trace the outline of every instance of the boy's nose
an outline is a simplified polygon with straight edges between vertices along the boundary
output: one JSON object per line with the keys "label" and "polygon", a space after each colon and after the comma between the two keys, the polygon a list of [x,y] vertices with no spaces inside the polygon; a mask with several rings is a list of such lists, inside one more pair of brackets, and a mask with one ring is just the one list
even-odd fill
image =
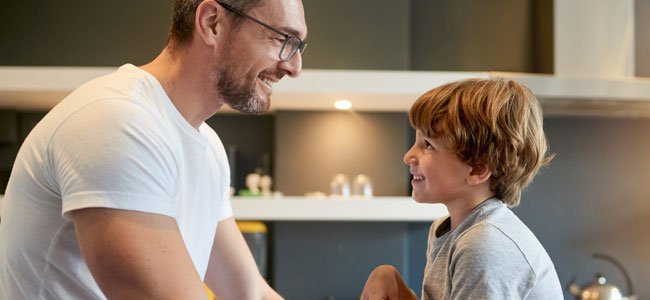
{"label": "boy's nose", "polygon": [[416,165],[417,161],[414,155],[411,155],[411,151],[409,150],[405,155],[403,158],[403,162],[407,165],[409,166]]}

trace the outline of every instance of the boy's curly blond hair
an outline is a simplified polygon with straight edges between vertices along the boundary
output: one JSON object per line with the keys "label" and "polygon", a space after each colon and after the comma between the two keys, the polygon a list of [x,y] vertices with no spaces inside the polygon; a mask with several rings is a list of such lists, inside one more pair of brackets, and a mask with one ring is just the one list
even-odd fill
{"label": "boy's curly blond hair", "polygon": [[530,183],[541,167],[549,163],[555,155],[547,155],[547,142],[543,129],[543,120],[540,104],[530,90],[516,81],[499,78],[494,79],[468,79],[442,85],[427,92],[418,98],[409,111],[409,119],[412,126],[430,138],[442,138],[461,160],[471,166],[486,165],[492,173],[490,180],[490,187],[495,196],[512,208],[520,203],[521,191]]}

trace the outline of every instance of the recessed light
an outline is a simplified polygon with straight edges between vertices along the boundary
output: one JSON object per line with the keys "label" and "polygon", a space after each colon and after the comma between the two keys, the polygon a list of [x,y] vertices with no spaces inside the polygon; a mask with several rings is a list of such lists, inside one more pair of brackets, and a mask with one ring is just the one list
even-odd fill
{"label": "recessed light", "polygon": [[340,100],[335,101],[334,106],[336,109],[343,110],[348,110],[352,107],[352,103],[351,102],[347,100],[342,99]]}

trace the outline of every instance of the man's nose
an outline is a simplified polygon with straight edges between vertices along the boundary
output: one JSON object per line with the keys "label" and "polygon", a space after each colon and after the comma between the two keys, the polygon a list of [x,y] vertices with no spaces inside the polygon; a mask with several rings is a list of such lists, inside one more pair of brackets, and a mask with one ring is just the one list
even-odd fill
{"label": "man's nose", "polygon": [[280,68],[285,71],[287,75],[293,78],[295,78],[299,76],[301,72],[302,68],[302,54],[298,51],[297,51],[292,58],[287,61],[281,61],[280,64]]}

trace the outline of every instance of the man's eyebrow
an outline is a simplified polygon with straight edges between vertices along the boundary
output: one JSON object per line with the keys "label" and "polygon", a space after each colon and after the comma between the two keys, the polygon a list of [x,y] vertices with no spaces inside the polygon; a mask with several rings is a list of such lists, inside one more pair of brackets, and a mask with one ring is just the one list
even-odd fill
{"label": "man's eyebrow", "polygon": [[[279,30],[287,34],[300,38],[300,32],[292,28],[288,27],[278,27]],[[305,37],[300,39],[303,40],[307,38]]]}

